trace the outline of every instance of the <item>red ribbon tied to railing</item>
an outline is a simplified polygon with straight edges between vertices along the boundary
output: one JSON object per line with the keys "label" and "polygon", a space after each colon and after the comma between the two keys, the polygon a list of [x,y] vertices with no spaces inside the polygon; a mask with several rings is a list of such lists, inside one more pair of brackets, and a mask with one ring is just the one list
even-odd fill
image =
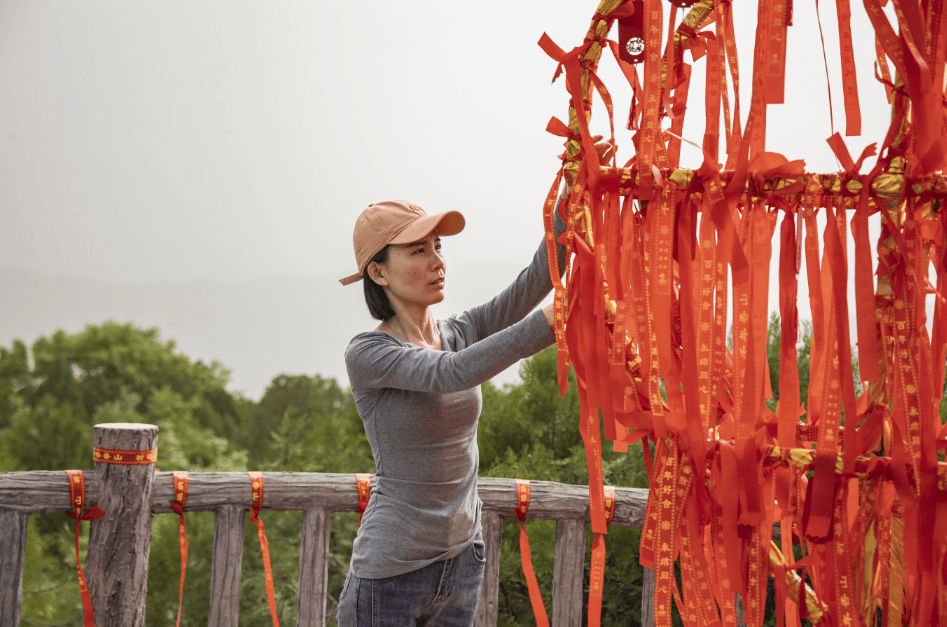
{"label": "red ribbon tied to railing", "polygon": [[538,586],[531,560],[531,554],[524,522],[529,508],[530,498],[530,481],[517,479],[515,483],[517,498],[516,517],[521,526],[520,539],[520,544],[522,567],[527,584],[530,600],[538,627],[549,627],[549,622],[545,607]]}
{"label": "red ribbon tied to railing", "polygon": [[91,599],[86,580],[81,564],[80,555],[80,527],[81,521],[90,521],[98,519],[105,515],[104,511],[96,505],[84,512],[86,496],[84,475],[82,470],[66,470],[69,481],[71,512],[66,512],[67,516],[76,520],[75,536],[76,561],[84,619],[84,627],[94,627],[94,614]]}
{"label": "red ribbon tied to railing", "polygon": [[179,608],[175,627],[179,627],[180,623],[181,610],[183,602],[183,593],[186,567],[188,558],[188,552],[185,521],[184,516],[184,507],[186,502],[188,491],[189,476],[187,471],[176,471],[172,473],[175,500],[171,502],[171,507],[173,511],[179,515],[179,542],[181,561],[181,573],[179,589]]}
{"label": "red ribbon tied to railing", "polygon": [[[604,579],[604,571],[606,552],[603,534],[596,533],[593,540],[591,555],[588,612],[588,627],[598,627],[601,623],[601,609]],[[606,525],[611,524],[615,513],[616,495],[614,486],[604,486],[606,517]]]}
{"label": "red ribbon tied to railing", "polygon": [[279,627],[275,602],[275,595],[269,548],[265,535],[263,521],[258,517],[263,501],[263,477],[261,472],[249,470],[248,474],[251,480],[252,496],[252,505],[250,511],[250,520],[256,524],[263,559],[267,597],[271,616],[274,627]]}
{"label": "red ribbon tied to railing", "polygon": [[366,473],[355,473],[358,497],[358,510],[360,514],[359,523],[360,527],[362,520],[370,496],[371,480],[371,475]]}

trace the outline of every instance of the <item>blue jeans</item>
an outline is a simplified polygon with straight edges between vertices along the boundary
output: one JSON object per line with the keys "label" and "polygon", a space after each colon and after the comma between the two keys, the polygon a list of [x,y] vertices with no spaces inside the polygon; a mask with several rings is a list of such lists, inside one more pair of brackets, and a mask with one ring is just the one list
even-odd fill
{"label": "blue jeans", "polygon": [[479,600],[485,564],[485,546],[479,535],[471,545],[453,558],[435,562],[423,568],[393,577],[377,579],[361,579],[348,573],[340,596],[337,615],[339,627],[404,627],[410,625],[429,627],[469,627],[473,625]]}

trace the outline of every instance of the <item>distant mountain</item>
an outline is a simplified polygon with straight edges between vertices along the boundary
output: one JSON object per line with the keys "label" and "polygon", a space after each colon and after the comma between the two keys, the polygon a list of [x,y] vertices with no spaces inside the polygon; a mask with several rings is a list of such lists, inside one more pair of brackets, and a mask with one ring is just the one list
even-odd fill
{"label": "distant mountain", "polygon": [[[173,339],[181,352],[206,362],[216,360],[232,372],[230,389],[258,399],[272,378],[281,373],[317,374],[336,378],[344,388],[348,383],[342,355],[352,335],[377,326],[367,313],[360,284],[342,288],[335,276],[279,277],[235,282],[201,281],[131,284],[103,282],[76,277],[52,276],[11,267],[0,267],[0,346],[9,346],[15,338],[30,344],[38,337],[61,329],[72,333],[109,319],[145,328],[158,327],[162,341]],[[441,318],[490,298],[515,277],[519,268],[488,261],[477,267],[448,272],[447,298],[435,311]],[[497,377],[496,383],[517,381],[516,365]]]}

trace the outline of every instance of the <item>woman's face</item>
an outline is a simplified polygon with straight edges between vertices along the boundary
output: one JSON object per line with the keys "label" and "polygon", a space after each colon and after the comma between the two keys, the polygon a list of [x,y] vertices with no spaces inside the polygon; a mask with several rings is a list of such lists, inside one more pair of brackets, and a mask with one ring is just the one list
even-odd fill
{"label": "woman's face", "polygon": [[413,243],[389,245],[388,261],[380,264],[375,262],[368,267],[374,281],[385,288],[393,304],[397,300],[407,305],[417,305],[428,306],[441,302],[444,298],[446,263],[441,250],[441,241],[435,231],[426,237]]}

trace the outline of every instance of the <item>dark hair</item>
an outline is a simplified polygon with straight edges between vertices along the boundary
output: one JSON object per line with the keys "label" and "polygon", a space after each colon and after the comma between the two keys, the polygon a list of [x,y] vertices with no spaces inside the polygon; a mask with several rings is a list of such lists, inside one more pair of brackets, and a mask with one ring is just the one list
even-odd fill
{"label": "dark hair", "polygon": [[[383,287],[374,282],[369,275],[367,264],[363,271],[364,295],[371,316],[376,319],[384,321],[394,316],[395,313],[385,292]],[[382,250],[375,254],[369,262],[384,263],[388,262],[389,251],[389,247],[385,246]]]}

